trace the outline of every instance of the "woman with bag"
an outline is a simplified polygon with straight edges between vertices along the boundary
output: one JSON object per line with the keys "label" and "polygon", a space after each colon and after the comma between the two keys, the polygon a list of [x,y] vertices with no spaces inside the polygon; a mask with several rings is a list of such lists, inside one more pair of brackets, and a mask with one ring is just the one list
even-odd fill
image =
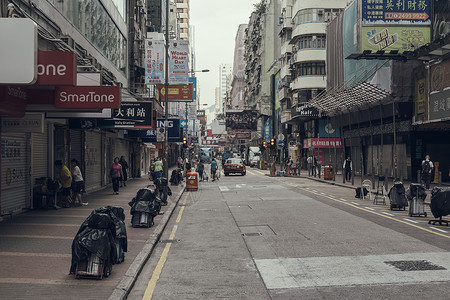
{"label": "woman with bag", "polygon": [[114,162],[111,166],[110,171],[110,176],[112,180],[113,190],[113,194],[119,194],[119,181],[121,177],[122,179],[122,167],[120,163],[119,162],[119,158],[117,157],[114,158]]}

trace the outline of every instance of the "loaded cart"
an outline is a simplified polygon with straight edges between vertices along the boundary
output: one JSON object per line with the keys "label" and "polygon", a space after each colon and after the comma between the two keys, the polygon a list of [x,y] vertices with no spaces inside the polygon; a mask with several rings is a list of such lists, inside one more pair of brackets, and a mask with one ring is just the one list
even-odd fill
{"label": "loaded cart", "polygon": [[405,193],[405,189],[402,182],[398,181],[400,182],[395,182],[393,187],[391,188],[389,193],[388,196],[390,200],[390,210],[398,209],[399,210],[406,210],[406,206],[408,206],[407,198],[406,197]]}
{"label": "loaded cart", "polygon": [[117,260],[117,253],[115,239],[116,231],[114,222],[109,214],[94,210],[88,218],[83,223],[73,241],[72,246],[72,261],[70,270],[70,274],[75,274],[75,278],[84,278],[101,279],[110,275],[112,270],[112,266]]}
{"label": "loaded cart", "polygon": [[156,197],[155,193],[149,188],[144,188],[139,190],[134,198],[128,203],[131,207],[130,212],[132,216],[131,222],[133,227],[143,227],[150,228],[154,223],[153,221],[155,216],[158,215],[161,208],[161,204],[160,199]]}
{"label": "loaded cart", "polygon": [[426,198],[427,194],[426,195],[425,187],[421,184],[415,183],[411,183],[409,188],[406,193],[407,199],[410,201],[409,214],[410,217],[421,216],[427,217],[427,213],[424,210],[424,202]]}
{"label": "loaded cart", "polygon": [[434,225],[437,223],[440,225],[444,225],[448,226],[449,221],[441,218],[450,214],[450,187],[435,187],[431,192],[431,199],[430,208],[433,215],[437,220],[431,220],[427,223]]}

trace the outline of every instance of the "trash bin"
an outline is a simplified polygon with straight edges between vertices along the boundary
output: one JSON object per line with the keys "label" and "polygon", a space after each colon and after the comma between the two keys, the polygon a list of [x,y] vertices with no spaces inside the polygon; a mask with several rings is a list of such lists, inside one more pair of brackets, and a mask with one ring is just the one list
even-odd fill
{"label": "trash bin", "polygon": [[333,178],[333,167],[328,165],[326,166],[324,166],[324,179],[327,180],[332,180]]}
{"label": "trash bin", "polygon": [[189,191],[197,191],[198,189],[198,173],[194,172],[191,172],[187,173],[186,189]]}

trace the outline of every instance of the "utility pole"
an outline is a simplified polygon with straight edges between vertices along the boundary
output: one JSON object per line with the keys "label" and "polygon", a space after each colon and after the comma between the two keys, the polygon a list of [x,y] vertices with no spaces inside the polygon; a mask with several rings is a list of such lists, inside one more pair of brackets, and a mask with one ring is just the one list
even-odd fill
{"label": "utility pole", "polygon": [[166,15],[165,38],[165,56],[166,60],[165,67],[165,118],[164,127],[165,131],[164,148],[164,177],[168,179],[168,164],[169,154],[168,147],[169,149],[168,136],[168,115],[169,111],[168,107],[169,81],[169,4],[170,0],[166,0]]}

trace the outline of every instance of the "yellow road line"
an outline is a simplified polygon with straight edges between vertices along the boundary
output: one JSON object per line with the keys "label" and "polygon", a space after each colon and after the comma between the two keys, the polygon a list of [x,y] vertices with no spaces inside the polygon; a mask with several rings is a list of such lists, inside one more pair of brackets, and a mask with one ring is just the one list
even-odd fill
{"label": "yellow road line", "polygon": [[329,196],[320,194],[304,188],[299,187],[289,183],[284,183],[292,186],[307,192],[335,201],[352,207],[360,210],[380,216],[409,226],[425,231],[429,233],[450,239],[450,236],[433,231],[419,226],[406,221],[396,219],[396,218],[385,215],[372,210],[366,209],[357,205],[352,204]]}
{"label": "yellow road line", "polygon": [[[157,264],[150,280],[145,291],[144,295],[142,299],[149,300],[151,299],[154,291],[156,287],[157,282],[160,277],[164,265],[167,259],[168,254],[172,243],[167,243]],[[169,237],[169,240],[173,240],[178,227],[178,223],[180,222],[182,214],[183,214],[185,206],[182,206],[177,217],[176,222]],[[183,201],[183,204],[186,204],[187,199],[188,195],[187,194]]]}

